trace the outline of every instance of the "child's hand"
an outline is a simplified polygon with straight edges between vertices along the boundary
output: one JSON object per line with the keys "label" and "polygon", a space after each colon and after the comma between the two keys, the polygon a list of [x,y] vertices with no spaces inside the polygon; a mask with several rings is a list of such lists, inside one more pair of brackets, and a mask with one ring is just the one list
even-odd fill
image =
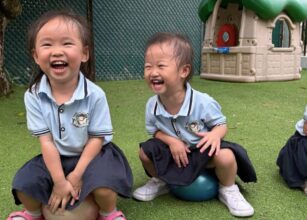
{"label": "child's hand", "polygon": [[54,213],[58,211],[63,213],[65,210],[66,205],[67,203],[71,198],[72,197],[76,197],[76,194],[70,182],[65,179],[65,180],[58,182],[54,182],[54,184],[52,192],[48,202],[49,208],[50,209],[52,213]]}
{"label": "child's hand", "polygon": [[190,153],[190,151],[186,144],[182,141],[178,139],[174,139],[170,145],[169,146],[171,153],[175,162],[180,169],[182,166],[185,167],[187,166],[189,162],[188,160],[187,153]]}
{"label": "child's hand", "polygon": [[210,131],[212,132],[203,132],[195,133],[199,136],[202,137],[202,138],[198,144],[195,146],[198,148],[200,148],[200,153],[203,153],[207,148],[211,146],[211,148],[208,154],[211,157],[214,153],[215,151],[215,155],[218,155],[220,148],[221,139],[219,135],[214,132]]}
{"label": "child's hand", "polygon": [[70,205],[74,205],[75,201],[79,199],[80,193],[81,193],[82,181],[81,177],[74,172],[74,171],[70,173],[69,173],[66,178],[71,184],[76,193],[76,197],[73,197],[70,203]]}

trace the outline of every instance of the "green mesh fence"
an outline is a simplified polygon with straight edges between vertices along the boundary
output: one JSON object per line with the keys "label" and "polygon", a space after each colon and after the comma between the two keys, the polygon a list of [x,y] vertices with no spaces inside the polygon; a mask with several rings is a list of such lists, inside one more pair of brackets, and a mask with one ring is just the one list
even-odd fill
{"label": "green mesh fence", "polygon": [[197,15],[199,0],[150,0],[146,1],[142,0],[136,0],[132,1],[122,0],[111,1],[107,0],[101,1],[94,1],[94,27],[96,67],[96,78],[106,80],[135,79],[141,79],[143,76],[143,50],[146,40],[154,33],[160,31],[169,31],[185,33],[190,37],[195,49],[195,72],[199,74],[200,64],[200,55],[202,35],[202,24]]}
{"label": "green mesh fence", "polygon": [[[195,74],[198,74],[200,70],[200,55],[202,39],[202,24],[197,14],[198,6],[201,0],[150,0],[146,1],[142,0],[99,0],[93,1],[93,22],[95,53],[95,58],[96,80],[110,80],[139,79],[143,78],[143,51],[146,40],[154,33],[160,31],[168,31],[184,33],[190,37],[195,51]],[[26,30],[30,22],[35,19],[44,12],[51,9],[70,8],[85,16],[87,12],[87,0],[21,0],[23,7],[23,12],[19,17],[8,24],[5,37],[5,66],[9,74],[10,79],[15,83],[26,84],[29,82],[31,69],[33,65],[26,50],[25,40]]]}

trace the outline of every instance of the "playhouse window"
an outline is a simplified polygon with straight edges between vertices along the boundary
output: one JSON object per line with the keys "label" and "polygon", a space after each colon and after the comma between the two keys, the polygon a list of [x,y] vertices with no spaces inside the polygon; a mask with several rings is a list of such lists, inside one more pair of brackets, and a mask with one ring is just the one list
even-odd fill
{"label": "playhouse window", "polygon": [[284,19],[280,19],[276,21],[275,26],[273,29],[272,36],[272,44],[274,44],[274,47],[278,47],[282,48],[286,47],[290,47],[290,33],[288,24]]}

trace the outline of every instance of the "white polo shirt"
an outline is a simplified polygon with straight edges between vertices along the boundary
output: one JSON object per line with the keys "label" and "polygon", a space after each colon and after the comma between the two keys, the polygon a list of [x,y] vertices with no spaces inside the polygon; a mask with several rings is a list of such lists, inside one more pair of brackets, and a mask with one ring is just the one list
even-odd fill
{"label": "white polo shirt", "polygon": [[39,84],[39,88],[31,93],[27,90],[24,97],[27,115],[27,125],[30,132],[35,136],[40,136],[47,133],[51,133],[55,144],[61,156],[62,155],[71,156],[80,155],[84,148],[84,147],[88,140],[89,136],[100,137],[104,137],[104,144],[109,143],[112,139],[113,131],[109,109],[105,93],[102,89],[90,81],[86,79],[82,73],[80,73],[77,87],[73,94],[71,100],[61,105],[57,105],[53,96],[52,95],[50,85],[45,74],[42,78]]}
{"label": "white polo shirt", "polygon": [[193,90],[188,82],[186,88],[186,95],[183,104],[178,113],[179,114],[173,115],[169,114],[165,109],[163,105],[160,101],[157,95],[154,96],[149,99],[146,105],[146,130],[150,135],[154,135],[159,130],[171,136],[179,138],[185,142],[190,146],[196,145],[201,140],[194,132],[205,132],[210,130],[217,125],[226,124],[226,117],[222,114],[220,105],[211,97],[208,94]]}

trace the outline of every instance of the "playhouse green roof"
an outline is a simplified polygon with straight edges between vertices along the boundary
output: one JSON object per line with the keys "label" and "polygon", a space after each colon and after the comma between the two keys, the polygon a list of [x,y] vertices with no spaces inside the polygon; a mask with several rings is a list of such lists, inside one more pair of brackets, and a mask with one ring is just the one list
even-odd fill
{"label": "playhouse green roof", "polygon": [[[307,0],[222,0],[221,5],[222,7],[226,7],[228,3],[235,3],[242,7],[244,7],[255,12],[261,19],[267,20],[272,19],[282,12],[285,12],[293,21],[298,22],[302,21],[307,19]],[[205,22],[211,14],[213,12],[214,6],[217,0],[202,0],[199,6],[198,10],[198,14],[201,20]]]}

